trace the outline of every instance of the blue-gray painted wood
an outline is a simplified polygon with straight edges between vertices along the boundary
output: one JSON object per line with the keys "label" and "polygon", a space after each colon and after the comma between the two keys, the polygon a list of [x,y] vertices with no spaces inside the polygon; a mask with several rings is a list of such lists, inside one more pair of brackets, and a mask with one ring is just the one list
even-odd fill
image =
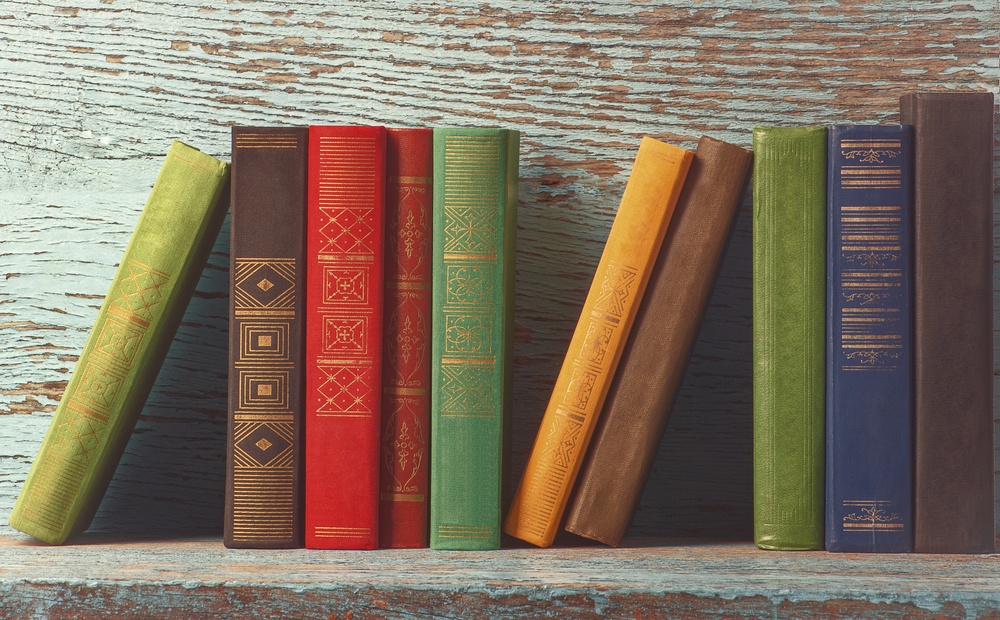
{"label": "blue-gray painted wood", "polygon": [[[748,146],[754,124],[895,122],[898,94],[915,89],[986,89],[998,93],[1000,4],[997,0],[852,2],[775,0],[553,3],[527,1],[510,8],[463,0],[443,6],[419,3],[402,9],[384,0],[344,3],[229,2],[88,0],[0,0],[0,374],[0,517],[8,514],[86,336],[171,138],[179,138],[220,157],[227,157],[230,124],[380,123],[390,125],[500,125],[522,130],[516,309],[516,363],[513,473],[519,477],[643,133],[691,148],[702,133]],[[221,529],[225,397],[227,242],[225,230],[95,523],[96,531],[134,537],[215,534]],[[750,221],[743,212],[633,530],[637,536],[748,537],[750,530]],[[3,523],[0,535],[16,535]]]}

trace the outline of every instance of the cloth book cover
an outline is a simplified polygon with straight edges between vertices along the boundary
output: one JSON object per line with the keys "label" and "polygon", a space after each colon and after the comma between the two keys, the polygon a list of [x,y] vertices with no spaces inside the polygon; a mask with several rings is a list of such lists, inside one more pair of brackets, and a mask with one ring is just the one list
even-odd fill
{"label": "cloth book cover", "polygon": [[913,129],[909,126],[848,125],[829,128],[828,175],[828,316],[826,438],[826,549],[830,551],[869,552],[911,552],[913,532],[912,503],[912,365],[911,258]]}
{"label": "cloth book cover", "polygon": [[823,548],[824,532],[824,464],[826,241],[826,181],[827,127],[756,127],[753,131],[754,168],[753,177],[753,230],[752,235],[754,527],[755,544],[762,549],[803,550]]}
{"label": "cloth book cover", "polygon": [[386,134],[384,127],[309,127],[306,296],[305,475],[305,543],[307,548],[372,549],[378,546],[379,462],[381,407],[385,169]]}
{"label": "cloth book cover", "polygon": [[379,526],[380,548],[428,547],[430,437],[431,234],[433,166],[433,131],[429,129],[387,129],[385,277],[384,303],[383,384]]}
{"label": "cloth book cover", "polygon": [[508,534],[542,547],[551,545],[558,529],[578,471],[623,349],[690,165],[694,153],[644,136],[593,280],[519,486],[504,526]]}
{"label": "cloth book cover", "polygon": [[499,548],[509,455],[509,434],[512,381],[513,314],[517,220],[519,133],[513,130],[481,128],[435,128],[434,135],[432,332],[431,337],[431,477],[430,546],[435,549],[482,550]]}
{"label": "cloth book cover", "polygon": [[993,275],[994,271],[992,237],[994,194],[993,164],[994,98],[990,92],[912,93],[901,97],[901,122],[914,126],[914,269],[915,497],[915,551],[935,553],[988,553],[994,551]]}
{"label": "cloth book cover", "polygon": [[307,153],[308,127],[236,127],[232,128],[231,218],[229,407],[224,542],[228,548],[297,548],[303,543],[302,460],[301,445],[303,405],[303,315]]}
{"label": "cloth book cover", "polygon": [[702,322],[749,180],[752,158],[750,151],[704,135],[699,142],[616,373],[610,387],[567,512],[565,530],[614,546],[619,545],[627,532],[655,458]]}
{"label": "cloth book cover", "polygon": [[9,519],[11,526],[48,543],[59,544],[88,527],[106,491],[203,270],[226,213],[228,200],[222,199],[229,177],[229,165],[176,140],[169,150],[84,347]]}

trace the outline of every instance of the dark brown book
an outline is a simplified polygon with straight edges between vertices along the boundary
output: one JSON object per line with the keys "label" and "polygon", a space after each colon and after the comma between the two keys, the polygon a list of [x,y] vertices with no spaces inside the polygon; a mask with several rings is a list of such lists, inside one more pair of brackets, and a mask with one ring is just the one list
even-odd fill
{"label": "dark brown book", "polygon": [[915,154],[914,304],[915,386],[915,551],[931,553],[985,553],[994,551],[994,501],[992,303],[993,289],[992,217],[993,199],[993,95],[987,92],[907,94],[901,98],[901,122],[914,126]]}
{"label": "dark brown book", "polygon": [[617,547],[623,539],[638,505],[685,371],[746,189],[752,160],[750,151],[706,136],[701,138],[634,325],[601,414],[570,505],[565,530]]}
{"label": "dark brown book", "polygon": [[303,410],[303,309],[306,194],[307,128],[234,127],[232,131],[231,261],[229,403],[224,545],[233,548],[289,548],[303,545],[303,475],[301,445]]}

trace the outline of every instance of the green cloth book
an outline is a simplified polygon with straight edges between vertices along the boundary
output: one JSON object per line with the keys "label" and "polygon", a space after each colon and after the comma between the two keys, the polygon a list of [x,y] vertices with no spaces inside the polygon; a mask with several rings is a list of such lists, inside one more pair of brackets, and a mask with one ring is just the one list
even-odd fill
{"label": "green cloth book", "polygon": [[176,140],[171,146],[66,389],[8,521],[11,526],[45,542],[59,545],[88,527],[102,499],[161,366],[224,220],[228,202],[221,199],[228,181],[229,165]]}
{"label": "green cloth book", "polygon": [[434,129],[432,302],[430,547],[436,549],[483,550],[499,548],[509,455],[508,441],[512,392],[512,351],[519,133],[510,129]]}
{"label": "green cloth book", "polygon": [[753,372],[754,536],[757,546],[764,549],[797,550],[822,549],[824,537],[825,340],[826,252],[826,153],[827,131],[825,127],[776,128],[759,126],[752,131],[754,152],[752,260],[753,276]]}

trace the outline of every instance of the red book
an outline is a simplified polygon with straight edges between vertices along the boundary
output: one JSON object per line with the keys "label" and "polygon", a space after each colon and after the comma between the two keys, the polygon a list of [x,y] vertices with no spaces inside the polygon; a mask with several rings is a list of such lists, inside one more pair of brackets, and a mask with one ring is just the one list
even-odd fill
{"label": "red book", "polygon": [[312,127],[309,136],[306,300],[305,305],[306,329],[305,519],[307,548],[372,549],[378,545],[378,502],[384,247],[385,129],[381,127]]}
{"label": "red book", "polygon": [[432,201],[433,162],[432,157],[433,133],[432,129],[388,129],[387,133],[386,202],[385,315],[383,370],[383,389],[379,526],[380,546],[386,548],[428,547],[428,502],[430,401],[428,389],[430,381],[431,251],[430,225]]}

